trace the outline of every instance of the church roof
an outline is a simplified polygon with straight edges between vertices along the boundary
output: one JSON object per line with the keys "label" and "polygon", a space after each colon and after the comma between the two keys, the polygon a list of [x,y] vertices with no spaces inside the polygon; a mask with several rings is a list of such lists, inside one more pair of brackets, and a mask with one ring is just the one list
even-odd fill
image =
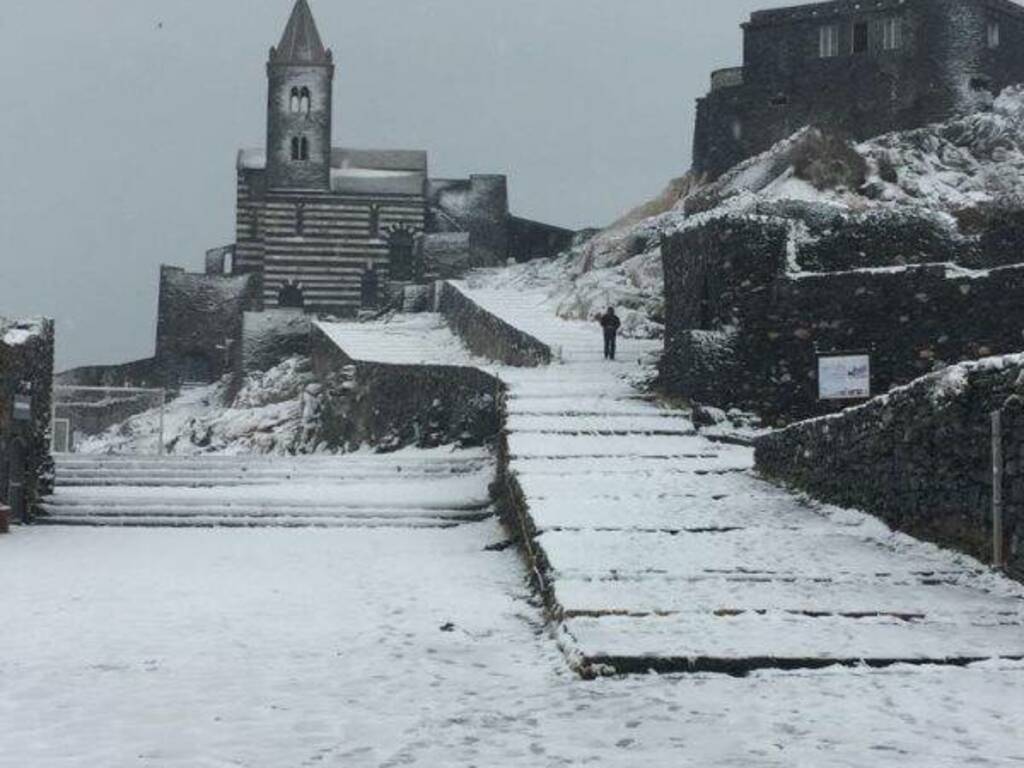
{"label": "church roof", "polygon": [[307,0],[297,0],[280,42],[271,55],[271,61],[275,63],[323,65],[332,63],[331,53],[324,46]]}

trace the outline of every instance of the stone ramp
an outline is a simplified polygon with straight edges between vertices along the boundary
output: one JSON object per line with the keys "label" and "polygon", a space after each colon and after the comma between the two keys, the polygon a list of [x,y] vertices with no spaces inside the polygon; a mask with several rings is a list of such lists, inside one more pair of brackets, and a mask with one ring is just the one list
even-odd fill
{"label": "stone ramp", "polygon": [[759,669],[809,669],[832,665],[963,664],[988,658],[1024,658],[1024,590],[974,561],[891,532],[874,518],[854,512],[810,505],[753,476],[750,448],[713,442],[697,435],[685,411],[665,409],[637,392],[629,379],[642,371],[637,362],[659,346],[658,342],[622,340],[618,363],[603,361],[599,327],[556,319],[543,289],[503,288],[485,274],[459,286],[471,300],[558,350],[561,362],[542,369],[499,368],[496,373],[509,385],[507,439],[510,468],[523,500],[526,526],[550,607],[560,621],[564,648],[581,672],[721,672],[740,675]]}
{"label": "stone ramp", "polygon": [[388,455],[359,454],[333,457],[235,457],[215,456],[158,458],[66,456],[57,458],[57,488],[42,506],[40,524],[137,527],[259,527],[446,528],[491,517],[489,486],[494,476],[493,459],[486,451],[446,451],[405,451]]}

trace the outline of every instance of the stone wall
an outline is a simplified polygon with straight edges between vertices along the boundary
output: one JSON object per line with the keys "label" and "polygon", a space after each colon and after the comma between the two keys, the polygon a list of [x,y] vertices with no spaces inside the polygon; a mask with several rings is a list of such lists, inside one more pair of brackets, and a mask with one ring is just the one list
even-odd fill
{"label": "stone wall", "polygon": [[188,273],[182,269],[164,266],[161,270],[156,349],[157,369],[165,386],[174,386],[183,382],[214,382],[235,369],[239,358],[243,332],[243,313],[258,306],[256,282],[247,275],[231,276]]}
{"label": "stone wall", "polygon": [[443,315],[452,329],[474,354],[512,366],[535,367],[550,364],[553,358],[552,350],[539,340],[519,330],[482,308],[461,292],[457,286],[449,281],[438,285],[438,311]]}
{"label": "stone wall", "polygon": [[159,373],[155,357],[124,364],[103,366],[85,366],[65,371],[55,375],[55,384],[62,386],[115,387],[162,387],[162,378]]}
{"label": "stone wall", "polygon": [[[54,326],[52,320],[10,321],[0,318],[0,502],[21,511],[23,518],[30,519],[40,498],[52,491],[53,465],[50,453],[49,431],[51,420],[52,384],[54,369]],[[30,417],[26,421],[15,419],[14,402],[17,396],[31,397]],[[24,481],[20,499],[13,498],[11,493],[18,493],[10,485],[20,474]]]}
{"label": "stone wall", "polygon": [[569,249],[573,244],[576,233],[574,231],[552,225],[513,216],[510,222],[510,241],[509,256],[520,263],[538,259],[550,259]]}
{"label": "stone wall", "polygon": [[311,318],[300,309],[279,309],[244,313],[242,336],[242,370],[245,374],[267,371],[290,357],[310,355]]}
{"label": "stone wall", "polygon": [[818,401],[817,353],[856,351],[871,353],[873,392],[880,393],[946,365],[976,358],[1019,351],[1024,345],[1024,264],[977,272],[949,264],[925,264],[820,273],[788,273],[789,261],[808,262],[811,250],[815,259],[835,263],[851,260],[849,239],[833,229],[829,249],[820,240],[801,245],[790,242],[788,222],[771,218],[726,216],[666,237],[663,244],[666,290],[666,343],[662,366],[662,385],[669,393],[712,405],[753,410],[776,423],[832,412],[851,403]]}
{"label": "stone wall", "polygon": [[1024,355],[965,363],[927,376],[889,394],[838,414],[799,423],[756,440],[757,469],[769,479],[781,481],[824,501],[873,513],[898,530],[962,551],[990,563],[992,555],[992,451],[991,412],[1005,408],[1003,439],[1005,457],[1006,553],[1017,573],[1023,573],[1024,497],[1024,383]]}
{"label": "stone wall", "polygon": [[496,266],[504,264],[509,255],[509,210],[507,177],[500,175],[473,175],[468,179],[432,179],[428,181],[427,197],[430,208],[428,231],[433,233],[454,232],[467,232],[470,237],[470,247],[474,266]]}
{"label": "stone wall", "polygon": [[[869,4],[843,0],[754,13],[744,30],[744,66],[728,78],[714,77],[712,92],[698,101],[693,163],[696,171],[715,177],[745,158],[758,154],[806,125],[816,125],[859,139],[939,121],[977,105],[1006,86],[1024,80],[1024,14],[1018,6],[1005,0],[878,0]],[[821,58],[818,39],[822,26],[835,25],[838,32],[838,56]],[[901,41],[896,50],[884,50],[883,25],[887,19],[898,19]],[[866,23],[868,50],[854,53],[854,27]],[[1001,41],[997,48],[988,48],[987,21],[999,20]]]}
{"label": "stone wall", "polygon": [[499,380],[475,368],[448,366],[393,365],[353,360],[319,328],[313,327],[312,354],[314,372],[322,388],[319,399],[321,441],[331,447],[354,448],[367,444],[390,451],[407,446],[433,447],[450,444],[466,446],[481,445],[495,438],[501,430],[500,402],[505,388]]}

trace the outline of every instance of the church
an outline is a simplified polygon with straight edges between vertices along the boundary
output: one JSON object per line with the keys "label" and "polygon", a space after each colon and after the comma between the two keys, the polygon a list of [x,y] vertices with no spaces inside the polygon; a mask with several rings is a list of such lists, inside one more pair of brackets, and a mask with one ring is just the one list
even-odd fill
{"label": "church", "polygon": [[569,244],[571,232],[510,216],[506,176],[476,174],[466,179],[431,179],[427,152],[414,149],[357,149],[333,146],[333,107],[334,55],[324,44],[307,0],[297,0],[279,44],[271,49],[267,66],[268,88],[266,148],[240,150],[237,160],[236,244],[210,253],[221,262],[207,271],[254,276],[257,308],[304,307],[308,312],[348,315],[384,304],[408,285],[457,274],[469,268],[504,264],[513,253],[520,259],[554,255]]}

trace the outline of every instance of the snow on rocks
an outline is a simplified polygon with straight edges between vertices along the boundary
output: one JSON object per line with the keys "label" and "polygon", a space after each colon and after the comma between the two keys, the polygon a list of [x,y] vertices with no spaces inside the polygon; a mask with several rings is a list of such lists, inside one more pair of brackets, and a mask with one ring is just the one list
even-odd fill
{"label": "snow on rocks", "polygon": [[547,578],[563,622],[567,651],[598,670],[611,666],[621,671],[669,670],[745,672],[762,667],[815,667],[825,664],[967,661],[980,658],[1024,656],[1024,588],[989,575],[981,564],[893,533],[872,517],[807,504],[752,476],[750,448],[710,442],[686,428],[666,434],[650,427],[658,419],[678,424],[688,416],[648,401],[629,383],[656,342],[622,339],[619,363],[603,361],[598,325],[557,318],[557,296],[529,274],[503,271],[475,273],[459,287],[479,305],[558,350],[560,362],[544,369],[497,369],[509,386],[508,445],[511,462],[549,571]]}
{"label": "snow on rocks", "polygon": [[88,437],[78,442],[76,452],[86,454],[155,454],[161,429],[164,436],[164,451],[173,455],[228,454],[267,454],[284,455],[315,452],[318,446],[309,443],[310,434],[306,422],[310,416],[303,394],[316,386],[308,358],[294,357],[266,372],[248,376],[235,398],[228,403],[228,384],[224,382],[183,390],[180,396],[168,403],[162,417],[158,407],[131,418],[99,435]]}

